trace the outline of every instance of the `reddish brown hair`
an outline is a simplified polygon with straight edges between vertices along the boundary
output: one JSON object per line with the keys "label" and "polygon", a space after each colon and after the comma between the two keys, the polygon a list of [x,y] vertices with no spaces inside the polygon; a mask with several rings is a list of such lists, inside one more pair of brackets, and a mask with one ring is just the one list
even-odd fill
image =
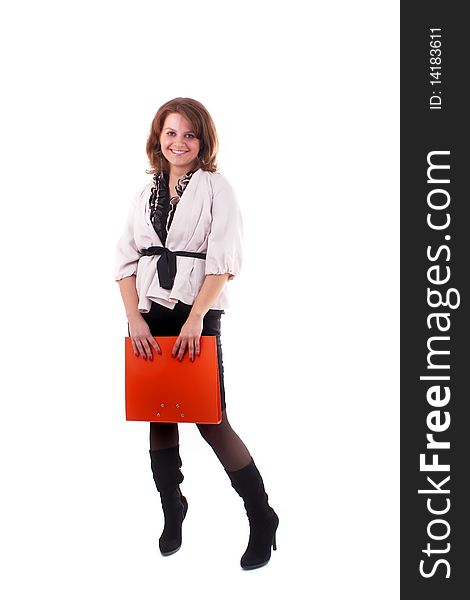
{"label": "reddish brown hair", "polygon": [[216,160],[218,148],[218,138],[214,123],[207,109],[199,102],[190,98],[178,97],[163,104],[158,110],[152,122],[146,146],[146,150],[151,168],[145,172],[154,174],[162,171],[167,174],[169,170],[168,162],[161,152],[160,137],[166,117],[172,113],[179,113],[191,122],[196,138],[200,140],[200,149],[197,159],[198,163],[196,167],[206,171],[215,172],[217,168]]}

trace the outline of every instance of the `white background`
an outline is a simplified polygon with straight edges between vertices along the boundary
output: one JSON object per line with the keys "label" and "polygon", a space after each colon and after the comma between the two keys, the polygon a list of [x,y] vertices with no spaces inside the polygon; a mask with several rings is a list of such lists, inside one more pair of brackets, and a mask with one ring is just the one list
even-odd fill
{"label": "white background", "polygon": [[[363,1],[218,2],[80,1],[17,2],[0,15],[2,67],[1,154],[2,339],[1,500],[1,596],[8,599],[157,598],[258,598],[263,591],[269,598],[398,599],[398,457],[398,206],[399,3]],[[230,283],[232,305],[222,320],[228,415],[262,473],[270,500],[280,517],[277,551],[265,568],[245,573],[238,565],[249,535],[243,505],[213,453],[191,424],[180,426],[185,494],[190,502],[180,552],[168,558],[160,557],[157,542],[162,526],[161,508],[150,471],[147,424],[124,421],[123,337],[128,333],[118,286],[113,280],[114,252],[134,192],[148,180],[145,144],[151,121],[159,106],[177,95],[201,100],[213,116],[220,137],[219,167],[236,190],[245,221],[245,264],[241,275]]]}

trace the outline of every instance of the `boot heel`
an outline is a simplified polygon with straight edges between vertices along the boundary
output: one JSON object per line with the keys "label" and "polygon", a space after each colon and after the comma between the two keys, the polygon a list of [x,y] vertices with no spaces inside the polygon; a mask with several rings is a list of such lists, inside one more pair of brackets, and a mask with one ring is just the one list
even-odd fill
{"label": "boot heel", "polygon": [[273,550],[277,550],[276,537],[276,532],[274,532],[273,540],[272,544],[273,548]]}

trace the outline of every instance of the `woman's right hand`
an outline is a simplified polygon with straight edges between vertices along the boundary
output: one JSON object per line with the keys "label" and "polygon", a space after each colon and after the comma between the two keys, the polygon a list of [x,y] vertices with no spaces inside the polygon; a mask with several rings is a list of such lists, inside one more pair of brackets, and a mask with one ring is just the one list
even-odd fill
{"label": "woman's right hand", "polygon": [[158,354],[161,354],[161,349],[153,336],[147,323],[140,314],[128,318],[129,331],[135,356],[142,356],[146,360],[153,360],[152,346]]}

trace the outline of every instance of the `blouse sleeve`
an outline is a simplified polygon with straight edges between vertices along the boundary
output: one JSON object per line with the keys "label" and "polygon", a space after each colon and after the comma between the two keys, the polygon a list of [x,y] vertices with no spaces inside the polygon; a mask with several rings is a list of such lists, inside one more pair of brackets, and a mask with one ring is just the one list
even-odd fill
{"label": "blouse sleeve", "polygon": [[137,202],[143,191],[143,189],[137,192],[134,197],[129,210],[124,231],[116,247],[115,264],[115,282],[125,278],[136,274],[138,261],[141,256],[136,245],[134,237],[134,219]]}
{"label": "blouse sleeve", "polygon": [[239,273],[242,262],[242,237],[243,233],[241,212],[233,188],[227,179],[219,174],[215,179],[213,191],[212,214],[211,229],[209,234],[205,265],[205,275],[230,273],[230,280]]}

